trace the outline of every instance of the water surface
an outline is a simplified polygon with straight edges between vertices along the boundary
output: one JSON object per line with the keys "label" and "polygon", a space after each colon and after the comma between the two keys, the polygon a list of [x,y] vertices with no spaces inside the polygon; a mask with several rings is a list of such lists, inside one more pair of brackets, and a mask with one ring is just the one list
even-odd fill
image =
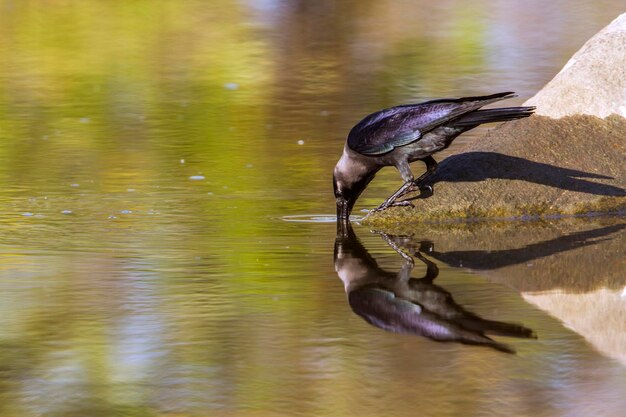
{"label": "water surface", "polygon": [[[7,416],[455,416],[459,415],[618,416],[626,409],[624,343],[623,218],[597,218],[571,222],[482,223],[479,227],[425,225],[410,238],[392,237],[414,258],[417,251],[439,271],[427,290],[448,296],[465,311],[486,320],[518,324],[535,332],[537,339],[490,336],[518,353],[397,333],[370,324],[357,313],[336,270],[334,208],[330,176],[348,129],[365,114],[386,106],[437,97],[518,91],[520,104],[548,81],[585,40],[615,17],[623,6],[620,1],[530,2],[442,1],[438,2],[350,1],[343,2],[217,1],[137,1],[122,3],[83,1],[0,2],[0,281],[0,415]],[[391,275],[399,273],[407,261],[380,236],[356,224],[354,230],[367,258]],[[382,172],[359,202],[357,211],[376,205],[399,184],[397,172]],[[409,275],[419,279],[427,274],[427,264],[417,259]],[[478,129],[461,140],[480,138]]]}

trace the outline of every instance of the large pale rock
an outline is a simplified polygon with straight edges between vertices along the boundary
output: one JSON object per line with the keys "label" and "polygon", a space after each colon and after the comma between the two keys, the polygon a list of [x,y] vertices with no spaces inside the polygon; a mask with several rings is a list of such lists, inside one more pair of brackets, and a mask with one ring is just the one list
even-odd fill
{"label": "large pale rock", "polygon": [[550,116],[535,116],[503,124],[441,163],[438,171],[431,179],[435,192],[433,197],[414,200],[415,208],[393,208],[372,214],[364,219],[365,223],[377,227],[399,223],[456,218],[535,216],[620,211],[626,210],[626,117],[626,48],[626,14],[623,14],[585,44],[558,75],[527,103],[538,106],[538,113]]}
{"label": "large pale rock", "polygon": [[626,118],[626,13],[624,13],[588,41],[567,63],[563,68],[542,90],[524,104],[537,106],[537,114],[558,118],[569,115],[580,114],[589,114],[603,118],[616,113]]}

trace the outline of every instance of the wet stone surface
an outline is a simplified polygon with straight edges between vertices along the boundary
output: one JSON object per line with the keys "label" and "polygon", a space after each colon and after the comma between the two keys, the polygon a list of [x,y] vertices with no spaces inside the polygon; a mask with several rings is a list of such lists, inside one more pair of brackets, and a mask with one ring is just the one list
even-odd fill
{"label": "wet stone surface", "polygon": [[626,119],[616,115],[603,119],[592,116],[580,115],[554,119],[538,116],[501,125],[457,154],[445,159],[431,180],[435,194],[425,199],[414,199],[414,208],[393,208],[373,214],[367,218],[366,223],[375,226],[416,221],[458,218],[530,216],[620,211],[626,209],[626,177],[623,172],[626,158]]}

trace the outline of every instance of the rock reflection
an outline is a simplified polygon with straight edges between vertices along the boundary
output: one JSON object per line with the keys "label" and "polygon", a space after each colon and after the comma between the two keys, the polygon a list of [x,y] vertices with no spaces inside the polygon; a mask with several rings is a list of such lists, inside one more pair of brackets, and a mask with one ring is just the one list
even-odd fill
{"label": "rock reflection", "polygon": [[[456,342],[466,344],[487,346],[503,352],[514,353],[514,349],[508,345],[491,339],[486,334],[526,338],[535,337],[532,330],[520,325],[484,319],[457,304],[450,293],[443,288],[433,283],[439,272],[437,265],[423,256],[422,251],[430,251],[430,245],[413,251],[411,256],[402,251],[395,241],[397,238],[380,233],[382,238],[405,260],[399,272],[388,271],[378,266],[376,261],[363,246],[349,224],[339,230],[336,238],[334,256],[335,268],[344,285],[350,306],[354,312],[371,324],[385,330],[398,333],[413,334],[441,342]],[[426,274],[420,278],[410,277],[414,266],[414,257],[426,265]]]}
{"label": "rock reflection", "polygon": [[[546,258],[564,252],[600,243],[607,239],[612,235],[623,230],[626,226],[624,223],[610,225],[589,230],[579,231],[574,232],[538,242],[530,242],[520,247],[508,247],[497,250],[484,250],[475,248],[463,250],[449,250],[444,252],[435,249],[435,245],[430,241],[420,241],[413,238],[403,238],[395,244],[400,244],[410,250],[424,248],[430,256],[451,266],[467,268],[477,270],[492,270],[521,264],[526,265],[530,262],[542,258]],[[513,239],[510,244],[516,243]]]}
{"label": "rock reflection", "polygon": [[429,257],[450,266],[471,269],[492,282],[505,285],[519,292],[524,300],[556,318],[568,328],[584,337],[597,351],[626,365],[626,282],[624,249],[626,245],[626,224],[622,216],[609,217],[563,219],[522,222],[480,222],[472,224],[444,225],[415,225],[412,229],[394,230],[399,236],[392,243],[409,251],[425,251]]}

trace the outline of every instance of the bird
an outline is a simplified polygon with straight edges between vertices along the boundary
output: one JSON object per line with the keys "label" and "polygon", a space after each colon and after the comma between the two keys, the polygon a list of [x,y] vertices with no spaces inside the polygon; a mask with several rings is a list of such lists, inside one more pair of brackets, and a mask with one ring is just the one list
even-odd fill
{"label": "bird", "polygon": [[[414,335],[440,342],[454,342],[473,345],[487,346],[499,351],[510,353],[516,352],[510,345],[496,341],[487,335],[493,334],[502,336],[524,338],[537,338],[531,329],[518,324],[485,319],[467,310],[453,299],[452,294],[433,282],[439,274],[438,266],[421,254],[430,252],[431,242],[417,242],[420,249],[411,251],[412,256],[403,251],[400,247],[406,244],[406,239],[378,232],[385,242],[405,260],[399,271],[388,270],[381,267],[362,244],[348,222],[342,227],[338,227],[334,251],[334,259],[335,269],[344,286],[348,302],[352,310],[366,321],[374,326],[390,332]],[[423,262],[426,268],[424,276],[420,278],[411,277],[415,262],[413,257]]]}
{"label": "bird", "polygon": [[[504,92],[491,95],[450,99],[437,99],[415,104],[405,104],[381,110],[366,116],[350,130],[341,155],[333,171],[333,184],[337,210],[337,221],[347,222],[356,201],[381,168],[394,165],[405,183],[373,211],[383,210],[392,206],[412,205],[410,201],[395,201],[416,189],[433,192],[431,186],[423,186],[424,181],[437,170],[437,163],[432,155],[448,147],[459,135],[484,123],[501,122],[528,117],[533,114],[535,107],[529,106],[480,109],[484,106],[502,100],[516,97],[515,92]],[[419,160],[425,163],[426,171],[415,180],[409,164]]]}

